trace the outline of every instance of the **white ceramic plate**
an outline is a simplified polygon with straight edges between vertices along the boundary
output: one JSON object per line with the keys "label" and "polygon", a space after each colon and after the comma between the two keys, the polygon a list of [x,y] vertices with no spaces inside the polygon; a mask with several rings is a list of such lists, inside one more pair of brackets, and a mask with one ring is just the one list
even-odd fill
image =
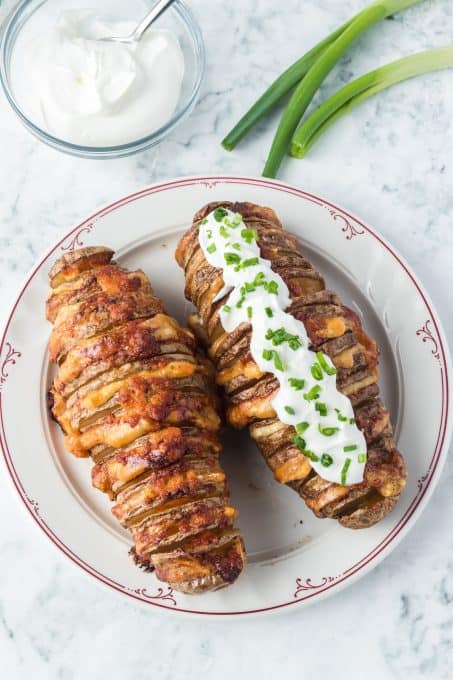
{"label": "white ceramic plate", "polygon": [[[29,275],[14,305],[0,347],[0,437],[7,469],[18,493],[34,520],[56,546],[84,571],[125,596],[155,608],[202,615],[242,615],[310,604],[347,586],[379,563],[395,547],[426,505],[440,475],[447,453],[450,435],[449,390],[450,361],[447,344],[435,310],[417,278],[390,245],[370,227],[326,200],[274,181],[235,177],[194,177],[159,184],[122,199],[88,218],[63,237]],[[233,501],[240,511],[239,523],[244,533],[249,559],[246,571],[232,587],[204,596],[183,596],[135,567],[128,556],[129,538],[112,516],[108,499],[90,486],[90,461],[76,459],[64,452],[59,432],[48,416],[45,393],[50,382],[46,348],[50,327],[44,317],[44,302],[48,293],[47,273],[54,260],[64,252],[83,245],[104,244],[116,249],[121,263],[132,268],[143,267],[171,313],[183,321],[190,307],[183,299],[184,278],[173,257],[179,235],[190,224],[193,213],[206,202],[215,200],[250,201],[274,207],[285,226],[300,237],[307,255],[325,276],[328,286],[342,294],[344,302],[358,311],[367,330],[376,338],[381,348],[380,382],[384,399],[391,412],[400,450],[405,454],[409,471],[407,486],[394,512],[374,528],[355,532],[342,528],[334,521],[316,519],[293,491],[276,483],[246,433],[225,432],[223,461],[229,475]]]}

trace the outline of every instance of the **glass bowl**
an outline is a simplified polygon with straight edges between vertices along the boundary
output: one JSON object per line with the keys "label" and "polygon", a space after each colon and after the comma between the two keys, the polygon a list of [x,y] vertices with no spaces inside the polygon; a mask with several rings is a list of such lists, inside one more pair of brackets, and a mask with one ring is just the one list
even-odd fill
{"label": "glass bowl", "polygon": [[55,22],[60,13],[68,9],[83,9],[94,5],[98,14],[113,19],[139,20],[155,0],[107,0],[83,3],[83,0],[22,0],[10,16],[3,29],[0,46],[0,78],[7,98],[12,108],[26,128],[39,139],[57,150],[85,158],[111,158],[127,156],[159,144],[192,110],[197,100],[205,69],[205,47],[200,29],[191,11],[181,0],[177,0],[155,23],[153,27],[170,29],[175,33],[179,40],[185,59],[185,72],[178,104],[176,110],[166,124],[144,137],[120,145],[99,147],[78,145],[54,136],[33,121],[16,97],[14,84],[15,73],[26,45],[40,33],[46,32]]}

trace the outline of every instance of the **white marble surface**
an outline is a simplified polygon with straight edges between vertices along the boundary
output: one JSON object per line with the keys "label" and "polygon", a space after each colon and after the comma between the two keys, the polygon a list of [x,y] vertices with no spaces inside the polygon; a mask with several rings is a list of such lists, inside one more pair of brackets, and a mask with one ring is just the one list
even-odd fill
{"label": "white marble surface", "polygon": [[[254,677],[270,678],[290,676],[381,679],[432,678],[439,680],[453,677],[453,534],[451,529],[453,462],[451,458],[430,505],[411,533],[384,563],[354,587],[313,608],[274,618],[214,623],[166,617],[142,610],[86,580],[42,537],[15,502],[2,468],[0,476],[0,670],[2,678],[46,680],[146,679]],[[208,50],[208,70],[199,105],[191,118],[159,150],[116,161],[94,162],[62,156],[37,142],[19,124],[0,96],[0,316],[4,313],[21,280],[43,251],[64,231],[103,204],[156,180],[187,174],[224,172],[259,175],[274,125],[269,121],[234,154],[227,154],[218,145],[222,135],[271,78],[318,39],[365,4],[364,0],[232,0],[228,3],[190,0],[202,23]],[[445,72],[407,83],[370,101],[337,125],[304,162],[289,160],[281,173],[281,178],[328,197],[364,217],[399,248],[427,286],[452,338],[451,291],[453,287],[453,73]],[[325,95],[353,76],[415,50],[452,43],[453,11],[451,0],[426,0],[420,5],[374,29],[347,57],[322,88]]]}

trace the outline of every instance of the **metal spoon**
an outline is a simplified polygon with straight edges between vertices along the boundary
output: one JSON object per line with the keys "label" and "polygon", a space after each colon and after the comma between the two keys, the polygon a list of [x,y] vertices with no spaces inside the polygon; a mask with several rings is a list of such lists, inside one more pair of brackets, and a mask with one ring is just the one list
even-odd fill
{"label": "metal spoon", "polygon": [[139,23],[134,31],[129,36],[111,36],[100,38],[101,41],[127,43],[139,42],[143,35],[152,23],[176,0],[158,0],[158,1]]}

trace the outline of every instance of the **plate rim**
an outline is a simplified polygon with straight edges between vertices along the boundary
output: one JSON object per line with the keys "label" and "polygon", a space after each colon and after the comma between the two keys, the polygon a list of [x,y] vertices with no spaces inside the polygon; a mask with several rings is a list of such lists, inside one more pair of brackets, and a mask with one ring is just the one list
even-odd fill
{"label": "plate rim", "polygon": [[[5,365],[14,362],[14,356],[9,359],[9,351],[0,366],[0,447],[7,472],[25,508],[54,546],[85,574],[94,578],[96,583],[127,596],[143,605],[152,605],[161,611],[165,610],[187,615],[196,615],[218,619],[222,617],[260,615],[286,611],[289,606],[295,604],[306,606],[343,590],[367,574],[390,554],[410,531],[426,507],[437,485],[447,458],[452,434],[453,421],[450,409],[450,376],[452,368],[451,355],[442,322],[425,287],[400,252],[376,229],[338,204],[288,183],[259,177],[230,174],[210,174],[185,176],[154,183],[120,198],[98,209],[63,235],[61,239],[47,249],[24,279],[6,317],[0,342],[0,360],[7,345],[14,351],[6,337],[12,320],[23,295],[35,276],[49,256],[72,237],[72,248],[82,246],[81,235],[89,232],[96,221],[126,204],[152,194],[175,188],[202,184],[208,189],[220,183],[260,186],[266,189],[283,191],[329,209],[353,221],[378,241],[397,262],[412,282],[430,314],[430,320],[434,327],[442,360],[441,364],[442,410],[437,439],[427,472],[418,482],[418,490],[405,513],[376,546],[332,583],[328,580],[301,597],[295,597],[290,601],[256,609],[231,611],[208,611],[178,607],[173,597],[172,587],[160,583],[155,597],[130,589],[102,574],[76,554],[56,535],[39,514],[39,504],[28,496],[16,472],[5,434],[2,406],[2,385],[6,382]],[[172,605],[163,604],[171,600]]]}

